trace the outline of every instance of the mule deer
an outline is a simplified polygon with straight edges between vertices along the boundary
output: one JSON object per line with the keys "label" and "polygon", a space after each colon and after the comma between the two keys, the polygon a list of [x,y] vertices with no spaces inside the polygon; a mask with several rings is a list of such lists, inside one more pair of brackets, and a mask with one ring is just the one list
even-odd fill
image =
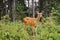
{"label": "mule deer", "polygon": [[24,30],[25,30],[27,25],[31,26],[32,29],[34,29],[34,27],[35,27],[37,23],[40,19],[42,16],[42,12],[38,13],[37,12],[37,16],[38,17],[34,18],[29,17],[23,18],[24,26]]}

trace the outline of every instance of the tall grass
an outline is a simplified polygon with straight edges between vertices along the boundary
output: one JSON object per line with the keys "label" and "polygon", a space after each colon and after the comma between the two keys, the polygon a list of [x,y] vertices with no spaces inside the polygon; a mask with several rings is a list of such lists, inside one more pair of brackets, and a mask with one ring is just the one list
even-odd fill
{"label": "tall grass", "polygon": [[[22,21],[16,22],[8,22],[7,24],[0,22],[0,40],[60,40],[60,26],[55,25],[54,21],[51,19],[47,18],[45,19],[41,22],[39,22],[35,29],[35,31],[34,31],[36,35],[35,34],[33,38],[32,35],[32,31],[29,25],[28,27],[27,25],[26,30],[22,29],[24,28],[24,25]],[[37,29],[36,30],[36,28],[37,28]]]}

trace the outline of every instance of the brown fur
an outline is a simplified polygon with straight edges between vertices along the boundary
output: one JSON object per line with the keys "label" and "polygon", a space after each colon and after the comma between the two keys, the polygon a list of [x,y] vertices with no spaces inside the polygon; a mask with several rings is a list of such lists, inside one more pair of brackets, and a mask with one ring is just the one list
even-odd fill
{"label": "brown fur", "polygon": [[37,17],[35,18],[28,17],[24,18],[23,17],[24,26],[24,30],[28,24],[30,27],[31,25],[32,29],[36,26],[36,24],[42,16],[42,13],[38,13]]}

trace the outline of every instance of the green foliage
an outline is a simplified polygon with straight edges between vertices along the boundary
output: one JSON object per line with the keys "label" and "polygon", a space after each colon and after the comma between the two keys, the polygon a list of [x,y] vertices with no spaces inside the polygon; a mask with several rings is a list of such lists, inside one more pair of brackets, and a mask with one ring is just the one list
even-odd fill
{"label": "green foliage", "polygon": [[26,8],[22,2],[23,1],[17,1],[16,7],[17,19],[17,20],[22,19],[27,16],[26,15],[26,13],[25,15],[26,11],[25,8],[26,10]]}
{"label": "green foliage", "polygon": [[9,21],[9,23],[5,25],[6,24],[2,23],[4,24],[0,23],[0,27],[1,25],[0,30],[1,28],[0,32],[0,39],[5,40],[9,39],[12,40],[28,40],[29,37],[27,36],[29,36],[27,32],[24,30],[23,29],[23,24],[24,23],[20,22],[11,23],[13,22],[10,23]]}
{"label": "green foliage", "polygon": [[9,15],[6,15],[2,17],[2,20],[10,20]]}
{"label": "green foliage", "polygon": [[[30,26],[27,26],[25,31],[23,28],[24,28],[23,22],[22,21],[14,22],[9,22],[9,23],[5,25],[5,24],[0,22],[0,40],[31,40],[29,39],[35,40],[33,39],[38,40],[60,40],[60,26],[59,25],[55,25],[55,23],[53,19],[49,17],[46,18],[45,17],[41,23],[40,21],[36,27],[34,33],[35,31],[36,35],[35,34],[33,38],[32,34],[33,32]],[[37,28],[37,29],[36,30],[36,28]]]}
{"label": "green foliage", "polygon": [[57,24],[60,24],[60,8],[58,9],[57,9],[53,7],[52,8],[51,12],[52,12],[54,18],[53,18]]}
{"label": "green foliage", "polygon": [[6,24],[10,21],[10,19],[9,15],[6,15],[2,17],[1,16],[2,20],[1,21]]}

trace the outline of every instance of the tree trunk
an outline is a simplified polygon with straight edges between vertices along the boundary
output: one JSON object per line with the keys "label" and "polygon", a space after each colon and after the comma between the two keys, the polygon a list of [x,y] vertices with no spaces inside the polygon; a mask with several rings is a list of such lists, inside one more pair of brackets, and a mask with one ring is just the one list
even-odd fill
{"label": "tree trunk", "polygon": [[30,11],[29,4],[29,0],[28,1],[28,14],[29,12],[28,16],[30,17]]}
{"label": "tree trunk", "polygon": [[39,11],[40,13],[43,9],[43,1],[45,0],[39,0]]}
{"label": "tree trunk", "polygon": [[1,17],[3,13],[2,10],[3,12],[3,6],[2,8],[3,2],[3,0],[0,0],[0,19],[1,21]]}
{"label": "tree trunk", "polygon": [[9,13],[9,17],[12,19],[9,21],[13,21],[12,10],[12,6],[13,0],[9,0],[8,2],[9,6],[8,8],[10,12],[7,13]]}
{"label": "tree trunk", "polygon": [[32,0],[32,12],[34,18],[35,16],[35,9],[34,4],[34,0]]}
{"label": "tree trunk", "polygon": [[16,20],[15,17],[16,19],[15,7],[15,0],[13,0],[12,7],[12,12],[13,22],[17,21]]}
{"label": "tree trunk", "polygon": [[1,2],[3,1],[0,0],[0,21],[1,19],[1,9],[2,11],[1,6]]}

